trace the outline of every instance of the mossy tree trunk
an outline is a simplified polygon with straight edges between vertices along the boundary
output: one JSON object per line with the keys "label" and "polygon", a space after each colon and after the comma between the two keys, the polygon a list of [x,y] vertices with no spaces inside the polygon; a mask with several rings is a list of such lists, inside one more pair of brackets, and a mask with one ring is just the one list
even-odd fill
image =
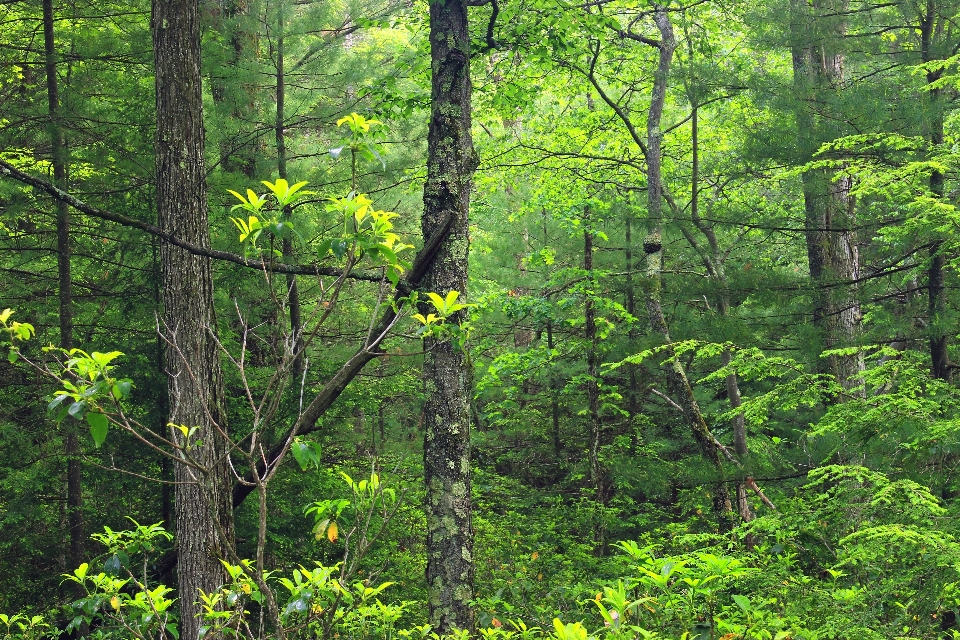
{"label": "mossy tree trunk", "polygon": [[[657,5],[653,17],[662,38],[656,44],[659,53],[647,123],[647,141],[645,149],[647,176],[648,233],[643,242],[643,249],[646,256],[646,277],[645,298],[651,329],[669,344],[671,340],[661,300],[663,257],[663,206],[664,194],[662,174],[662,145],[663,135],[661,124],[670,68],[677,43],[667,9]],[[669,388],[703,454],[717,471],[719,476],[714,488],[713,507],[722,527],[729,523],[730,502],[723,479],[723,467],[720,450],[710,432],[696,399],[682,363],[674,356],[664,364]]]}
{"label": "mossy tree trunk", "polygon": [[[847,175],[834,180],[834,171],[827,169],[809,169],[802,175],[808,264],[813,290],[813,321],[822,336],[822,348],[831,349],[856,345],[859,340],[862,314],[855,283],[860,275],[859,252],[856,230],[855,200],[851,194],[852,180]],[[798,98],[797,119],[798,138],[802,162],[811,161],[821,145],[843,134],[836,126],[836,108],[833,104],[845,79],[844,71],[845,57],[838,45],[846,33],[847,0],[828,0],[811,4],[794,0],[791,4],[791,28],[794,87]],[[833,356],[826,361],[830,371],[845,389],[851,390],[861,384],[865,366],[862,351],[848,356]]]}
{"label": "mossy tree trunk", "polygon": [[[427,527],[427,578],[429,594],[429,620],[437,633],[444,634],[456,629],[473,630],[474,622],[472,609],[474,568],[471,490],[469,387],[470,374],[464,351],[452,339],[429,339],[425,340],[424,381],[426,389],[424,463]],[[428,176],[424,191],[423,235],[426,244],[438,234],[446,234],[422,282],[422,290],[441,293],[457,290],[465,300],[467,286],[468,216],[471,179],[477,163],[471,135],[470,43],[466,4],[460,0],[430,3],[430,39],[432,70],[432,104],[428,138]],[[460,322],[464,315],[461,311],[447,322]]]}
{"label": "mossy tree trunk", "polygon": [[[196,256],[167,242],[161,242],[161,268],[165,362],[168,374],[169,422],[198,429],[188,448],[176,428],[170,432],[184,448],[173,472],[177,483],[175,499],[178,591],[180,606],[180,638],[198,638],[199,620],[198,591],[214,592],[226,579],[220,559],[228,557],[222,548],[232,543],[231,478],[227,459],[226,424],[220,356],[214,335],[215,325],[210,258]],[[162,230],[204,249],[210,246],[204,161],[204,138],[200,62],[200,26],[199,3],[195,0],[153,0],[152,26],[156,65],[156,185],[158,217]]]}

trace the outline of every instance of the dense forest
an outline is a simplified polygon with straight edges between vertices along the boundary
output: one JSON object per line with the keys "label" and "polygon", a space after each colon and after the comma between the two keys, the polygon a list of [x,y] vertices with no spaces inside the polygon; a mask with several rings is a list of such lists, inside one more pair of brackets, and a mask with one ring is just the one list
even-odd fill
{"label": "dense forest", "polygon": [[684,0],[662,4],[619,0],[121,0],[0,0],[0,553],[1,638],[541,640],[960,638],[960,373],[960,209],[960,5],[952,0]]}

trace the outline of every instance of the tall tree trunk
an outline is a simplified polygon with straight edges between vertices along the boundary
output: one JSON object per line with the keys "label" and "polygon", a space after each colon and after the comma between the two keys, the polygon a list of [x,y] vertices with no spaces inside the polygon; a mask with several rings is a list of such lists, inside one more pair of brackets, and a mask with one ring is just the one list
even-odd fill
{"label": "tall tree trunk", "polygon": [[[227,428],[219,350],[213,334],[215,327],[210,259],[191,254],[167,242],[160,243],[163,314],[171,424],[199,427],[188,449],[178,429],[170,432],[200,470],[179,462],[173,470],[177,484],[175,499],[181,638],[197,639],[200,626],[198,592],[215,592],[227,579],[220,561],[228,555],[222,550],[233,543],[231,484],[226,437]],[[153,0],[152,24],[156,71],[156,194],[160,229],[204,249],[210,246],[204,161],[204,137],[200,64],[200,21],[198,0]]]}
{"label": "tall tree trunk", "polygon": [[[628,314],[632,317],[636,315],[636,300],[633,277],[634,262],[632,238],[633,212],[631,206],[626,206],[625,211],[625,270],[626,274],[625,289],[625,304]],[[630,367],[628,374],[628,385],[626,401],[628,416],[628,426],[630,437],[630,449],[632,454],[636,453],[639,442],[639,435],[637,431],[636,418],[639,413],[638,386],[636,367]],[[628,334],[628,338],[632,349],[636,334],[635,325],[631,324]]]}
{"label": "tall tree trunk", "polygon": [[588,455],[590,480],[594,492],[593,496],[599,517],[595,527],[596,553],[602,556],[607,553],[605,523],[601,507],[606,501],[604,475],[599,456],[601,434],[599,373],[598,366],[596,312],[593,296],[594,281],[593,262],[593,232],[590,206],[584,208],[584,254],[583,267],[586,272],[590,291],[586,293],[584,315],[585,319],[584,334],[587,345],[587,388],[589,431],[589,444]]}
{"label": "tall tree trunk", "polygon": [[[43,13],[45,56],[45,66],[49,117],[48,130],[50,142],[55,186],[68,192],[67,178],[68,152],[60,121],[60,102],[52,0],[43,0]],[[69,551],[67,559],[67,570],[71,571],[83,562],[84,525],[82,511],[82,492],[80,458],[81,451],[75,429],[66,425],[65,442],[65,453],[67,464],[67,515],[69,531]],[[58,199],[55,203],[57,215],[56,221],[58,264],[60,347],[67,350],[73,348],[72,278],[71,268],[70,213],[67,203]]]}
{"label": "tall tree trunk", "polygon": [[[663,219],[662,145],[663,133],[660,126],[662,117],[670,66],[677,45],[667,9],[658,5],[653,16],[661,35],[658,45],[659,56],[647,122],[646,162],[647,166],[647,201],[649,231],[642,244],[647,261],[645,301],[652,330],[669,344],[671,340],[661,301],[663,250]],[[707,425],[697,402],[683,366],[677,357],[671,357],[665,365],[669,387],[681,409],[688,425],[703,454],[720,475],[714,487],[713,507],[722,526],[727,526],[731,507],[728,495],[723,479],[723,468],[720,451]]]}
{"label": "tall tree trunk", "polygon": [[[850,192],[853,182],[846,176],[834,181],[833,172],[825,168],[805,171],[802,177],[805,212],[806,241],[809,271],[813,287],[813,323],[820,330],[825,350],[858,345],[862,313],[855,283],[860,274],[856,229],[855,202]],[[843,16],[848,0],[834,0],[830,6],[817,2],[811,6],[802,0],[791,0],[792,53],[794,84],[798,99],[797,122],[802,162],[810,161],[821,145],[837,136],[828,117],[814,115],[819,111],[830,113],[830,95],[837,92],[844,80],[844,55],[836,45],[845,36],[846,28]],[[864,367],[863,353],[859,352],[848,356],[833,356],[828,360],[829,370],[847,391],[861,384]],[[815,15],[810,9],[822,12],[829,15]]]}
{"label": "tall tree trunk", "polygon": [[[929,254],[929,264],[927,276],[929,345],[931,360],[931,372],[933,376],[948,381],[952,379],[952,370],[948,355],[948,339],[944,316],[946,312],[945,283],[945,272],[946,260],[941,251],[943,242],[938,239],[932,244]],[[936,0],[927,0],[920,18],[921,62],[928,63],[942,57],[936,46],[936,36],[938,17]],[[928,122],[930,146],[935,150],[944,144],[944,97],[942,88],[938,87],[929,90],[930,116]],[[939,199],[943,197],[945,177],[941,171],[933,170],[929,179],[930,194]],[[943,69],[929,69],[925,75],[929,86],[942,78]]]}
{"label": "tall tree trunk", "polygon": [[[470,376],[464,352],[451,339],[429,339],[425,340],[424,378],[426,389],[424,463],[427,527],[427,577],[430,624],[441,635],[456,629],[473,631],[474,619],[472,606],[474,569],[471,488],[469,385]],[[442,294],[455,289],[465,298],[467,283],[469,197],[473,172],[478,164],[471,137],[470,39],[466,4],[461,0],[430,3],[430,39],[432,70],[432,96],[428,140],[428,175],[424,190],[423,236],[426,244],[438,234],[447,234],[423,279],[423,289]],[[462,311],[447,321],[458,322],[465,316]]]}
{"label": "tall tree trunk", "polygon": [[[590,479],[594,490],[594,499],[603,502],[603,480],[599,457],[600,435],[600,407],[598,373],[597,336],[595,317],[595,305],[591,292],[585,295],[585,316],[584,336],[587,343],[587,388],[589,427],[589,446],[588,455]],[[587,274],[588,282],[593,286],[593,232],[589,205],[584,210],[584,252],[583,267]]]}
{"label": "tall tree trunk", "polygon": [[[275,138],[277,150],[277,169],[279,178],[287,180],[287,157],[285,131],[285,72],[284,68],[285,44],[285,17],[284,4],[286,0],[277,0],[277,44]],[[294,397],[299,397],[298,393],[304,366],[304,355],[302,351],[301,326],[301,306],[296,274],[287,274],[286,281],[292,342],[291,347],[294,357],[291,374]],[[292,238],[287,233],[282,241],[282,253],[285,261],[292,262],[294,257]],[[288,205],[284,210],[284,220],[290,220],[293,211]]]}
{"label": "tall tree trunk", "polygon": [[245,52],[256,49],[255,37],[245,30],[242,25],[232,24],[235,20],[246,15],[250,11],[249,0],[200,0],[212,16],[212,29],[223,34],[229,41],[230,45],[226,55],[225,66],[218,68],[210,76],[212,101],[218,108],[224,104],[224,111],[229,110],[227,118],[230,123],[231,138],[221,140],[219,147],[220,163],[225,171],[241,173],[248,178],[255,178],[257,172],[256,159],[260,138],[242,129],[243,122],[250,119],[256,111],[254,85],[236,76],[231,77],[230,66],[235,73],[244,61]]}

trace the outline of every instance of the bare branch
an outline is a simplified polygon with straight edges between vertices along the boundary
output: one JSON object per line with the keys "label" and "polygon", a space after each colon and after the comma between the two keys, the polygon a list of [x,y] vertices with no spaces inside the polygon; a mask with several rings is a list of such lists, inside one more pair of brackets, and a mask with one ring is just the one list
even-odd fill
{"label": "bare branch", "polygon": [[[119,214],[93,207],[51,184],[24,172],[0,158],[0,174],[13,178],[48,194],[60,201],[65,202],[76,210],[96,218],[111,221],[124,226],[135,228],[162,239],[192,254],[234,263],[245,267],[279,273],[310,275],[322,275],[340,277],[344,275],[344,270],[330,267],[322,267],[316,264],[302,265],[291,265],[251,259],[225,251],[194,245],[178,238],[154,225]],[[381,280],[380,274],[360,273],[348,273],[346,277],[357,280],[377,282]]]}

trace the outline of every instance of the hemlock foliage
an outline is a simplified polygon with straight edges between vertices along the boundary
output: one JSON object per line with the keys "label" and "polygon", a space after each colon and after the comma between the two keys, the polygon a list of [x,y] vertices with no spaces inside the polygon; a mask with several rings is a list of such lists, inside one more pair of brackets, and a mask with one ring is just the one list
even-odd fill
{"label": "hemlock foliage", "polygon": [[[27,0],[0,7],[0,362],[0,633],[2,638],[233,638],[334,638],[530,640],[960,638],[960,395],[953,372],[960,357],[957,180],[959,6],[948,0],[908,3],[807,2],[573,3],[547,1],[205,0],[199,4],[199,66],[152,45],[164,30],[144,2]],[[178,194],[157,133],[179,122],[156,104],[155,76],[162,69],[203,86],[192,112],[206,130],[189,145],[204,160]],[[181,238],[168,213],[177,200],[208,213],[209,228]],[[200,425],[178,421],[193,388],[211,391],[192,406]],[[223,373],[191,369],[201,350]],[[174,249],[197,268],[168,269]],[[183,579],[206,587],[184,604]],[[175,13],[188,4],[155,0]]]}

